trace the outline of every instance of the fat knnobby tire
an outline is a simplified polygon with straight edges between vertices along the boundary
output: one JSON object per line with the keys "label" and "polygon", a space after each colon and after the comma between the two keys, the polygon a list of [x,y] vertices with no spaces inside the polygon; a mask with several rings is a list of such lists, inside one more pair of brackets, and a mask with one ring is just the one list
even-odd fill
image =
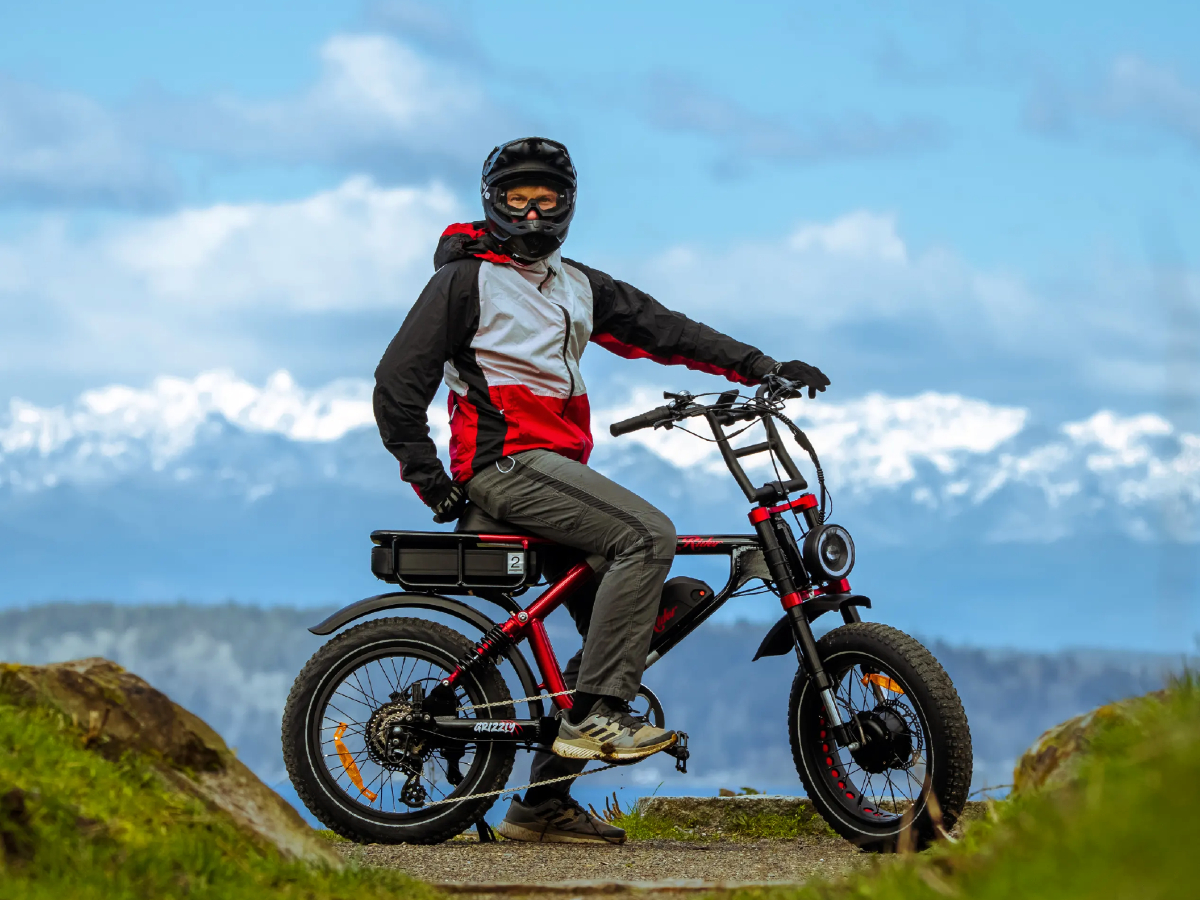
{"label": "fat knnobby tire", "polygon": [[[438,623],[412,618],[384,618],[357,625],[329,641],[313,655],[296,679],[286,703],[282,726],[283,755],[289,776],[302,802],[325,826],[341,836],[360,843],[403,843],[436,844],[452,838],[480,819],[498,798],[479,798],[398,813],[374,809],[350,796],[324,761],[321,732],[325,706],[345,674],[368,661],[405,656],[426,660],[448,672],[471,653],[475,644],[462,635]],[[480,742],[465,777],[450,796],[485,793],[503,788],[512,770],[515,756],[514,744]],[[476,711],[479,718],[513,718],[514,711],[506,684],[493,663],[466,672],[460,684],[471,704],[501,703],[493,708]]]}
{"label": "fat knnobby tire", "polygon": [[[817,644],[821,660],[834,685],[860,681],[861,672],[886,673],[891,697],[904,698],[904,715],[889,715],[885,719],[923,729],[921,751],[917,739],[909,736],[907,748],[926,755],[911,805],[897,799],[878,803],[866,799],[871,792],[878,794],[876,781],[867,792],[861,789],[868,778],[880,779],[858,765],[860,760],[833,742],[818,691],[802,670],[796,674],[789,703],[789,730],[793,759],[806,790],[817,811],[838,834],[870,851],[892,851],[902,839],[917,850],[937,837],[939,828],[950,831],[967,801],[973,766],[970,731],[964,709],[949,676],[926,647],[901,631],[879,623],[858,622],[839,627],[826,634]],[[872,715],[869,695],[862,704],[866,715]],[[877,702],[875,711],[890,708]],[[862,774],[854,784],[855,770]]]}

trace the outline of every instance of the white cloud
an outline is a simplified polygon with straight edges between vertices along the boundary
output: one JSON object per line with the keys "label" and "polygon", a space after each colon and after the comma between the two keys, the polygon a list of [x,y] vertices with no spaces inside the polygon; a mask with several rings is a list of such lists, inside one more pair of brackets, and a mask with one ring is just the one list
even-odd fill
{"label": "white cloud", "polygon": [[1175,72],[1134,55],[1122,55],[1114,61],[1099,104],[1101,111],[1110,115],[1143,119],[1183,138],[1196,150],[1200,150],[1200,88],[1187,83]]}
{"label": "white cloud", "polygon": [[1055,325],[1058,315],[1038,300],[1020,279],[1006,272],[979,271],[946,249],[935,246],[915,253],[899,233],[894,215],[858,209],[827,222],[803,223],[776,241],[743,242],[718,251],[676,245],[642,264],[637,283],[663,296],[687,297],[689,307],[714,320],[745,320],[748,306],[760,319],[786,317],[788,330],[799,326],[807,336],[842,325],[898,320],[917,328],[933,328],[946,335],[968,334],[972,340],[1027,346],[1029,324],[1037,317],[1042,331]]}
{"label": "white cloud", "polygon": [[843,216],[827,224],[807,224],[796,229],[787,241],[789,247],[799,253],[818,250],[830,255],[890,262],[903,264],[908,262],[907,247],[896,231],[895,216],[879,215],[866,211],[858,211]]}
{"label": "white cloud", "polygon": [[103,206],[140,207],[162,203],[173,194],[173,179],[130,137],[115,116],[95,102],[83,96],[0,78],[0,200],[29,204],[99,205]]}
{"label": "white cloud", "polygon": [[[440,185],[385,189],[364,178],[352,178],[339,186],[297,201],[279,203],[223,204],[111,224],[80,235],[59,218],[46,218],[38,228],[0,245],[0,306],[11,325],[0,334],[0,371],[80,372],[89,378],[146,377],[161,371],[197,371],[215,366],[276,367],[298,351],[288,344],[296,315],[378,313],[394,330],[432,273],[432,253],[441,230],[463,214],[455,199]],[[374,336],[380,353],[388,334]],[[270,323],[254,333],[248,323]],[[26,315],[34,318],[24,329],[18,325]],[[318,349],[335,354],[336,345]]]}
{"label": "white cloud", "polygon": [[[12,323],[0,336],[0,372],[73,373],[82,380],[148,378],[161,371],[193,373],[218,366],[263,373],[282,366],[298,371],[318,357],[325,373],[350,370],[338,360],[348,332],[334,332],[329,340],[305,322],[322,315],[334,329],[358,316],[362,327],[351,335],[355,371],[373,362],[428,279],[433,248],[444,226],[471,214],[442,186],[384,188],[361,176],[308,197],[279,203],[220,204],[102,225],[83,233],[58,216],[0,245],[0,307]],[[804,222],[776,240],[738,243],[716,251],[680,244],[633,264],[629,280],[689,314],[760,346],[775,357],[802,356],[823,367],[852,366],[876,352],[860,336],[880,341],[909,383],[938,383],[953,365],[971,365],[983,353],[1015,364],[1017,378],[1038,379],[1037,365],[1068,366],[1084,384],[1101,381],[1135,364],[1146,370],[1161,338],[1161,324],[1144,310],[1145,275],[1125,277],[1125,287],[1100,297],[1088,291],[1047,301],[1010,272],[977,269],[944,247],[911,247],[892,214],[859,209],[825,222]],[[1129,394],[1155,390],[1153,379],[1119,384]]]}
{"label": "white cloud", "polygon": [[864,156],[888,155],[927,150],[944,143],[942,125],[925,117],[908,116],[887,123],[866,112],[853,112],[834,117],[805,115],[799,125],[789,117],[764,116],[733,99],[713,92],[684,76],[661,73],[649,79],[643,90],[648,120],[662,129],[700,134],[717,140],[725,153],[718,170],[735,174],[743,173],[749,162],[763,159],[779,163],[806,164]]}
{"label": "white cloud", "polygon": [[146,135],[170,146],[203,152],[219,158],[331,164],[382,175],[421,175],[473,169],[495,142],[495,135],[519,130],[519,117],[488,96],[480,81],[458,63],[443,63],[388,35],[369,34],[335,34],[320,47],[320,73],[314,85],[297,95],[273,100],[260,100],[228,95],[191,102],[163,98],[139,110],[135,118]]}
{"label": "white cloud", "polygon": [[454,198],[442,187],[383,189],[358,176],[333,189],[293,203],[222,205],[182,212],[127,227],[109,239],[104,250],[114,268],[143,278],[148,295],[178,305],[209,308],[270,306],[302,310],[343,310],[373,306],[396,306],[401,299],[410,303],[432,270],[430,261],[436,237],[460,210]]}
{"label": "white cloud", "polygon": [[1067,86],[1053,79],[1040,79],[1027,99],[1025,118],[1030,127],[1049,136],[1072,137],[1093,129],[1097,124],[1123,122],[1149,126],[1149,130],[1176,136],[1196,151],[1200,151],[1200,86],[1190,82],[1179,72],[1130,52],[1114,58],[1104,73],[1085,86]]}

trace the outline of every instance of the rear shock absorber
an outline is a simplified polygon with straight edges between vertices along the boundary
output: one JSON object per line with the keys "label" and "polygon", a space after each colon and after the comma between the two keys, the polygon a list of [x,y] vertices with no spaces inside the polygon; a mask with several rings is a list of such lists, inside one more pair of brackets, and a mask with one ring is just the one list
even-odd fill
{"label": "rear shock absorber", "polygon": [[504,623],[496,625],[483,636],[469,654],[458,662],[457,667],[441,683],[446,686],[453,686],[463,675],[472,673],[489,663],[513,645],[513,639],[504,629]]}

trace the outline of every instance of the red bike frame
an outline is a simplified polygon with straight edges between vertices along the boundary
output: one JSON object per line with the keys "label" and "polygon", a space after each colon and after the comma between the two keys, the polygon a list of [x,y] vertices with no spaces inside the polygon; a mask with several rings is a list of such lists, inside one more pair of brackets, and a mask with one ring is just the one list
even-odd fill
{"label": "red bike frame", "polygon": [[[548,587],[528,606],[513,614],[485,636],[475,648],[475,656],[493,659],[510,646],[527,639],[542,680],[538,688],[552,695],[553,704],[561,710],[571,709],[572,701],[544,622],[546,617],[594,577],[591,568],[584,562],[579,562]],[[730,557],[730,574],[726,585],[684,616],[669,634],[652,644],[646,666],[651,665],[694,630],[756,574],[746,554],[763,552],[760,535],[690,535],[677,537],[676,554],[680,556],[699,555],[726,555]],[[818,504],[813,494],[805,494],[790,502],[771,507],[756,507],[749,514],[750,522],[758,528],[794,509],[809,514]],[[794,606],[819,596],[850,593],[849,582],[844,579],[829,584],[790,592],[780,598],[785,613]],[[551,543],[530,535],[478,535],[480,542],[530,545]],[[464,665],[459,665],[443,682],[448,685],[454,685],[464,673]]]}

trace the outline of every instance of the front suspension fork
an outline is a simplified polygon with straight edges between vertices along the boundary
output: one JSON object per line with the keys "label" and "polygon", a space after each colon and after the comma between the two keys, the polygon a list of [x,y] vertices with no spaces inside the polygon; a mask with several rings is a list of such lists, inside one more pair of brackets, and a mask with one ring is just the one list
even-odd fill
{"label": "front suspension fork", "polygon": [[836,741],[848,751],[854,751],[860,748],[861,742],[851,734],[850,728],[842,717],[833,692],[833,684],[820,660],[811,627],[799,603],[789,607],[787,611],[797,645],[802,655],[804,664],[820,696],[827,718]]}
{"label": "front suspension fork", "polygon": [[801,655],[801,660],[818,692],[835,740],[848,751],[858,750],[862,743],[852,735],[837,706],[832,683],[820,659],[811,626],[803,610],[803,600],[794,582],[786,552],[781,545],[772,518],[750,515],[758,534],[763,548],[764,559],[779,591],[782,603],[791,624],[795,643]]}

